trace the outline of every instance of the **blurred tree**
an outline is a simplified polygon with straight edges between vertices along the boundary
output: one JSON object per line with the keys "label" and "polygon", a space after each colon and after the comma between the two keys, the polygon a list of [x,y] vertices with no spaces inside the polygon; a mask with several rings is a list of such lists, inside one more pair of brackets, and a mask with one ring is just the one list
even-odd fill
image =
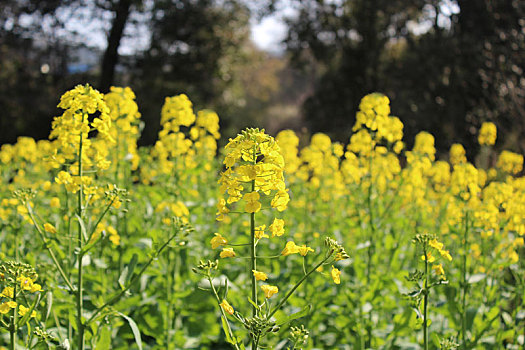
{"label": "blurred tree", "polygon": [[41,138],[47,137],[51,120],[55,112],[55,104],[48,101],[56,101],[56,86],[62,85],[62,78],[66,69],[67,46],[59,42],[52,32],[42,33],[41,28],[43,23],[50,27],[59,28],[61,23],[53,14],[59,6],[68,1],[38,1],[34,0],[24,1],[7,0],[0,2],[0,106],[2,112],[0,116],[0,143],[15,143],[17,135],[25,135]]}
{"label": "blurred tree", "polygon": [[386,48],[392,41],[408,35],[407,23],[421,11],[422,1],[360,0],[333,2],[321,0],[309,0],[296,2],[298,16],[288,20],[289,31],[286,43],[294,64],[305,67],[315,66],[318,76],[314,94],[304,103],[304,114],[313,131],[326,131],[341,141],[347,141],[353,122],[356,109],[360,99],[367,93],[378,90],[384,90],[385,82],[384,65],[382,61]]}
{"label": "blurred tree", "polygon": [[[286,43],[294,64],[317,70],[316,90],[304,103],[303,112],[313,131],[325,131],[345,142],[348,137],[359,99],[370,91],[382,91],[391,97],[393,109],[405,123],[406,138],[410,143],[417,132],[423,129],[434,132],[438,149],[445,153],[452,142],[463,142],[471,152],[476,153],[474,134],[482,121],[494,120],[500,128],[500,140],[514,140],[514,147],[518,147],[518,135],[523,133],[524,90],[525,81],[522,77],[525,35],[524,2],[500,0],[491,1],[415,0],[408,1],[358,0],[337,1],[308,0],[294,2],[299,15],[288,20],[289,31]],[[523,152],[525,145],[519,144]]]}
{"label": "blurred tree", "polygon": [[132,85],[136,88],[140,106],[147,121],[142,142],[149,143],[155,140],[159,124],[159,116],[164,97],[182,93],[186,93],[197,106],[217,109],[221,116],[221,126],[225,127],[226,118],[222,118],[226,110],[236,107],[243,103],[243,90],[238,88],[239,68],[249,65],[250,56],[246,51],[246,46],[250,44],[249,10],[241,1],[231,0],[164,0],[155,2],[152,14],[151,27],[151,46],[139,60],[137,69],[132,78]]}

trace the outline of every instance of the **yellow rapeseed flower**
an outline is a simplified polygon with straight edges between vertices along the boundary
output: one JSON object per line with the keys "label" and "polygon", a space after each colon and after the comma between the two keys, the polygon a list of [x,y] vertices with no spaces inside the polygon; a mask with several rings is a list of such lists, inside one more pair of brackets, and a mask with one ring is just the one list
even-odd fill
{"label": "yellow rapeseed flower", "polygon": [[298,249],[300,255],[305,256],[309,253],[307,252],[314,252],[314,250],[312,248],[305,245],[301,245],[303,246],[299,246]]}
{"label": "yellow rapeseed flower", "polygon": [[431,252],[427,252],[426,258],[425,255],[423,255],[421,256],[421,260],[425,261],[425,260],[429,263],[431,263],[435,261],[436,259],[432,254]]}
{"label": "yellow rapeseed flower", "polygon": [[481,127],[479,133],[478,137],[478,141],[480,145],[494,145],[497,137],[497,129],[495,124],[491,122],[484,122]]}
{"label": "yellow rapeseed flower", "polygon": [[255,227],[255,238],[258,240],[262,238],[268,238],[270,237],[266,234],[265,233],[266,225],[263,225]]}
{"label": "yellow rapeseed flower", "polygon": [[222,235],[218,233],[214,233],[215,237],[212,238],[210,242],[212,246],[212,249],[215,249],[219,247],[220,246],[226,245],[228,242]]}
{"label": "yellow rapeseed flower", "polygon": [[341,271],[336,268],[332,265],[331,275],[333,280],[335,284],[340,284],[340,279]]}
{"label": "yellow rapeseed flower", "polygon": [[44,229],[45,231],[50,233],[52,234],[56,234],[57,232],[56,228],[53,225],[49,223],[45,223],[44,225]]}
{"label": "yellow rapeseed flower", "polygon": [[438,265],[434,265],[432,268],[438,276],[439,275],[444,275],[445,272],[444,271],[442,264],[436,264]]}
{"label": "yellow rapeseed flower", "polygon": [[260,271],[252,270],[254,277],[255,275],[256,280],[260,280],[264,281],[268,279],[268,277],[266,273]]}
{"label": "yellow rapeseed flower", "polygon": [[232,306],[229,304],[227,300],[223,299],[221,303],[220,304],[221,308],[227,313],[231,315],[235,314],[234,313],[234,310]]}
{"label": "yellow rapeseed flower", "polygon": [[284,233],[284,220],[276,218],[275,218],[273,222],[270,226],[269,228],[271,233],[272,233],[272,237],[278,236],[282,236]]}
{"label": "yellow rapeseed flower", "polygon": [[299,253],[299,247],[292,241],[288,241],[285,247],[281,253],[281,255],[286,256]]}
{"label": "yellow rapeseed flower", "polygon": [[14,296],[14,288],[12,287],[5,287],[1,294],[0,292],[0,297],[11,298],[11,300]]}
{"label": "yellow rapeseed flower", "polygon": [[265,298],[269,299],[270,298],[275,294],[278,293],[278,287],[276,286],[266,285],[262,285],[261,288],[265,295]]}
{"label": "yellow rapeseed flower", "polygon": [[13,301],[10,301],[0,304],[0,313],[5,314],[6,314],[12,309],[16,308],[17,304],[17,303]]}
{"label": "yellow rapeseed flower", "polygon": [[31,290],[33,286],[33,281],[29,278],[25,276],[21,276],[17,278],[20,283],[20,285],[23,290]]}
{"label": "yellow rapeseed flower", "polygon": [[223,249],[220,254],[220,258],[224,258],[235,257],[236,255],[233,249],[234,248],[223,248]]}

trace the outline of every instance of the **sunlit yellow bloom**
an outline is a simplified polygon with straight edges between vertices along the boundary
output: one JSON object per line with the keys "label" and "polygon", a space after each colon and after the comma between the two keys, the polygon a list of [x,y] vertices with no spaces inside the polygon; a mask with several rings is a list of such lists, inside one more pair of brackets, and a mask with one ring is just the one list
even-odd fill
{"label": "sunlit yellow bloom", "polygon": [[252,201],[254,202],[247,202],[245,207],[245,211],[248,213],[254,213],[258,212],[261,208],[261,203],[257,201]]}
{"label": "sunlit yellow bloom", "polygon": [[219,233],[214,233],[215,237],[212,238],[210,242],[212,246],[212,249],[215,249],[220,246],[225,245],[229,242]]}
{"label": "sunlit yellow bloom", "polygon": [[480,145],[494,145],[497,137],[497,129],[495,124],[491,122],[484,122],[481,127],[479,133],[478,137],[478,141]]}
{"label": "sunlit yellow bloom", "polygon": [[275,218],[273,222],[270,226],[269,229],[272,234],[272,237],[278,236],[282,236],[284,233],[284,220],[276,218]]}
{"label": "sunlit yellow bloom", "polygon": [[266,234],[265,233],[266,225],[263,225],[255,227],[255,238],[258,240],[262,238],[268,238],[270,237]]}
{"label": "sunlit yellow bloom", "polygon": [[281,253],[281,255],[286,256],[299,253],[299,247],[292,241],[288,241],[285,247]]}
{"label": "sunlit yellow bloom", "polygon": [[223,249],[220,254],[220,257],[223,258],[235,257],[236,255],[233,249],[234,248],[223,248]]}
{"label": "sunlit yellow bloom", "polygon": [[340,284],[340,279],[341,271],[336,268],[332,265],[331,275],[333,280],[335,284]]}
{"label": "sunlit yellow bloom", "polygon": [[467,161],[466,156],[466,152],[464,148],[461,144],[456,143],[451,146],[449,154],[450,162],[453,165],[464,163]]}
{"label": "sunlit yellow bloom", "polygon": [[512,174],[516,174],[523,170],[523,155],[504,150],[499,156],[497,163],[497,167],[502,170],[508,173]]}
{"label": "sunlit yellow bloom", "polygon": [[33,282],[30,278],[23,276],[18,277],[18,279],[20,283],[20,285],[23,290],[31,290],[33,286]]}
{"label": "sunlit yellow bloom", "polygon": [[53,197],[52,199],[51,197],[50,203],[50,207],[55,208],[61,207],[60,206],[60,201],[58,197]]}
{"label": "sunlit yellow bloom", "polygon": [[[22,305],[19,305],[18,312],[18,313],[20,316],[24,316],[29,310],[30,309]],[[36,312],[32,310],[31,317],[36,317]]]}
{"label": "sunlit yellow bloom", "polygon": [[421,256],[421,260],[425,261],[425,260],[429,263],[431,263],[435,261],[436,259],[432,254],[431,252],[427,252],[426,258],[425,255],[423,255]]}
{"label": "sunlit yellow bloom", "polygon": [[2,314],[6,314],[12,309],[16,308],[17,304],[17,303],[13,301],[10,301],[0,304],[0,313]]}
{"label": "sunlit yellow bloom", "polygon": [[260,280],[264,281],[268,279],[268,277],[266,273],[260,271],[252,270],[254,277],[255,275],[256,280]]}
{"label": "sunlit yellow bloom", "polygon": [[5,287],[1,294],[0,293],[0,297],[13,298],[14,296],[14,288],[12,287]]}
{"label": "sunlit yellow bloom", "polygon": [[53,225],[49,223],[45,223],[44,225],[44,229],[45,231],[50,233],[52,234],[56,234],[57,232],[56,228]]}
{"label": "sunlit yellow bloom", "polygon": [[269,299],[270,298],[275,294],[278,293],[278,287],[276,286],[266,285],[262,285],[261,288],[265,295],[265,298]]}
{"label": "sunlit yellow bloom", "polygon": [[439,275],[444,275],[445,272],[444,271],[442,264],[436,264],[438,265],[434,265],[432,268],[438,276]]}
{"label": "sunlit yellow bloom", "polygon": [[235,314],[234,313],[234,310],[232,306],[229,304],[227,300],[223,299],[220,305],[225,312],[231,315]]}
{"label": "sunlit yellow bloom", "polygon": [[[439,251],[441,255],[441,256],[450,261],[452,261],[452,258],[448,250],[441,250]],[[429,262],[431,262],[430,260]]]}
{"label": "sunlit yellow bloom", "polygon": [[314,250],[312,248],[305,245],[301,245],[303,246],[298,246],[299,255],[300,253],[302,256],[306,256],[308,252],[314,252]]}
{"label": "sunlit yellow bloom", "polygon": [[42,290],[41,285],[36,283],[34,283],[31,288],[30,291],[32,293],[34,293]]}
{"label": "sunlit yellow bloom", "polygon": [[443,248],[443,243],[438,242],[437,239],[433,239],[429,241],[429,246],[430,246],[438,250],[442,250]]}

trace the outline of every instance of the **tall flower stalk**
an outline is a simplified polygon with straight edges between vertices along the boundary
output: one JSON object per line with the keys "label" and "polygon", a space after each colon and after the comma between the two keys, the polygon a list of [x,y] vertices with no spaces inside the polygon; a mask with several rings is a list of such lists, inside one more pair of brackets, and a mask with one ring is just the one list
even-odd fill
{"label": "tall flower stalk", "polygon": [[[257,247],[265,238],[278,237],[285,233],[284,220],[276,217],[269,226],[256,222],[256,214],[262,210],[275,209],[280,212],[285,210],[290,199],[284,180],[284,160],[279,147],[273,138],[258,129],[247,129],[226,145],[226,156],[224,162],[226,170],[222,172],[219,182],[221,191],[227,198],[221,198],[217,206],[217,220],[223,221],[232,213],[249,214],[250,224],[248,243],[238,244],[231,244],[227,238],[216,232],[211,241],[212,249],[223,247],[220,258],[235,258],[237,254],[233,247],[249,246],[248,256],[251,279],[250,317],[243,316],[240,312],[236,312],[227,300],[227,285],[220,293],[215,286],[213,279],[213,271],[218,269],[218,262],[201,262],[194,271],[206,277],[221,309],[223,328],[228,341],[237,349],[242,342],[234,336],[226,315],[231,315],[249,331],[251,348],[255,350],[259,348],[264,337],[271,332],[276,332],[280,325],[272,318],[307,278],[325,264],[331,264],[349,257],[340,244],[328,237],[325,243],[327,248],[325,256],[307,271],[303,263],[304,274],[282,298],[272,307],[270,299],[280,291],[277,286],[268,284],[258,285],[258,281],[267,281],[270,277],[257,264]],[[265,257],[273,259],[294,254],[305,256],[315,250],[305,245],[297,245],[292,241],[288,241],[280,255]],[[331,276],[336,284],[340,283],[340,271],[332,266]],[[262,302],[258,297],[259,286],[264,295]],[[238,206],[235,211],[231,210],[234,205]]]}

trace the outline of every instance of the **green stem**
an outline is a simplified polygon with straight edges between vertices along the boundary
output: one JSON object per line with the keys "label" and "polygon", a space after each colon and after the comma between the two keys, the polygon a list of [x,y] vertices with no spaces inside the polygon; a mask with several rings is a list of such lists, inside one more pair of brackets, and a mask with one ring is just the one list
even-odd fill
{"label": "green stem", "polygon": [[314,267],[297,282],[294,286],[277,305],[274,309],[267,317],[267,319],[270,319],[283,305],[295,291],[308,277],[322,265],[332,256],[333,252],[330,254],[324,259]]}
{"label": "green stem", "polygon": [[[250,251],[251,269],[250,273],[251,277],[252,301],[257,305],[257,283],[256,278],[253,271],[257,269],[256,256],[256,250],[255,227],[255,213],[250,213]],[[252,338],[252,349],[257,350],[258,346],[257,343],[259,342],[254,338]],[[257,308],[252,304],[252,315],[254,318],[257,314]],[[252,192],[255,191],[255,180],[252,180]],[[254,163],[256,162],[254,158]]]}
{"label": "green stem", "polygon": [[[367,280],[367,286],[371,286],[371,279],[372,259],[375,249],[375,229],[373,213],[372,202],[372,184],[373,180],[372,175],[372,155],[370,155],[369,160],[369,175],[370,179],[367,196],[367,204],[369,215],[369,223],[370,231],[369,242],[370,244],[367,251],[368,255],[367,268],[366,274]],[[367,333],[368,338],[366,343],[366,347],[371,347],[372,343],[372,314],[371,310],[368,314],[368,318]]]}
{"label": "green stem", "polygon": [[[78,286],[76,291],[77,311],[76,319],[78,335],[78,350],[84,350],[84,324],[82,323],[83,305],[83,268],[82,263],[83,257],[82,248],[83,244],[82,229],[81,224],[79,219],[78,226],[77,245],[79,252],[77,260],[78,264],[78,269],[77,280]],[[83,135],[81,130],[79,133],[80,139],[78,157],[78,175],[80,179],[80,187],[78,193],[78,200],[77,215],[82,219],[82,208],[83,187],[82,178],[82,153]],[[86,117],[85,113],[82,114],[82,125]]]}
{"label": "green stem", "polygon": [[33,223],[43,242],[50,256],[69,289],[72,293],[75,289],[71,283],[63,270],[54,253],[51,249],[49,241],[46,238],[38,225],[35,217],[31,207],[28,202],[27,204],[28,211]]}
{"label": "green stem", "polygon": [[101,306],[95,310],[91,316],[85,324],[85,326],[89,325],[100,313],[102,311],[107,307],[119,301],[122,296],[138,281],[149,266],[152,262],[156,260],[165,247],[169,245],[171,241],[175,238],[177,233],[175,233],[153,254],[148,261],[139,272],[132,277],[129,283],[125,288],[120,291]]}
{"label": "green stem", "polygon": [[171,306],[172,308],[171,301],[171,293],[172,289],[171,288],[172,284],[171,279],[171,271],[170,273],[171,263],[170,258],[171,252],[168,248],[166,252],[167,256],[167,263],[166,292],[167,299],[166,303],[165,328],[165,333],[166,349],[169,350],[170,348],[170,320]]}
{"label": "green stem", "polygon": [[467,319],[466,315],[467,293],[468,285],[466,276],[467,274],[467,261],[468,229],[468,210],[465,215],[465,225],[463,241],[462,272],[462,311],[461,315],[462,331],[462,349],[467,350],[466,327],[467,329],[466,323]]}
{"label": "green stem", "polygon": [[208,275],[207,278],[209,282],[215,297],[216,297],[217,302],[222,316],[225,321],[225,322],[230,339],[234,339],[235,343],[233,344],[237,350],[240,350],[236,342],[236,338],[235,338],[230,326],[228,319],[222,307],[220,306],[221,300],[216,290],[211,277],[212,276]]}
{"label": "green stem", "polygon": [[428,263],[427,248],[425,245],[424,249],[425,265],[425,270],[424,293],[424,311],[423,315],[424,319],[423,318],[424,325],[423,323],[424,341],[424,350],[428,350],[428,324],[427,320],[428,316],[428,297],[429,293],[428,284]]}
{"label": "green stem", "polygon": [[[15,349],[16,341],[16,329],[17,319],[18,303],[17,305],[13,310],[12,321],[10,327],[10,350],[14,350]],[[15,279],[15,283],[13,289],[13,300],[16,304],[17,300],[17,278],[18,276],[16,274]]]}

